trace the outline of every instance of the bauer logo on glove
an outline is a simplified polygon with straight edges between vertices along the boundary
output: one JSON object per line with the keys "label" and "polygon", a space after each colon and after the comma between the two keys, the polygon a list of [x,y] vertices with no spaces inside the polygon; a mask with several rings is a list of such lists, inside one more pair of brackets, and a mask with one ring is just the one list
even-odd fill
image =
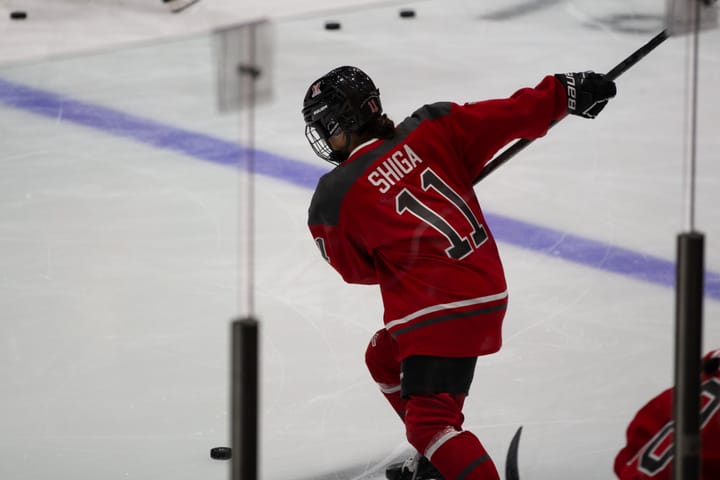
{"label": "bauer logo on glove", "polygon": [[581,116],[585,118],[595,118],[605,106],[610,98],[616,96],[616,87],[614,82],[608,79],[602,74],[589,71],[585,72],[557,74],[555,76],[565,89],[567,96],[568,113]]}

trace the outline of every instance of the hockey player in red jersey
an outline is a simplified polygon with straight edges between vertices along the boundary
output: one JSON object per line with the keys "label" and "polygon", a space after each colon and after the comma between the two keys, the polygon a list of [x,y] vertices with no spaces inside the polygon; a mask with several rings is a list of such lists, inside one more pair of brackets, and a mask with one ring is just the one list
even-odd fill
{"label": "hockey player in red jersey", "polygon": [[[674,439],[673,420],[673,401],[674,388],[669,388],[660,393],[639,410],[627,429],[627,444],[616,456],[614,467],[615,473],[620,480],[669,480],[673,478],[672,467],[674,455],[673,446]],[[720,480],[720,350],[714,350],[705,355],[703,362],[700,414],[701,430],[701,480]]]}
{"label": "hockey player in red jersey", "polygon": [[501,327],[509,298],[501,259],[473,189],[474,180],[493,155],[514,139],[543,137],[552,122],[570,113],[593,119],[615,94],[615,84],[600,74],[589,72],[552,75],[544,78],[536,87],[521,89],[509,98],[462,104],[444,102],[425,105],[397,125],[383,113],[379,92],[370,77],[356,67],[344,66],[333,70],[311,84],[304,99],[305,134],[316,155],[338,166],[320,179],[309,209],[309,229],[323,257],[348,283],[379,284],[384,307],[384,326],[372,338],[366,352],[366,363],[373,378],[404,423],[408,440],[420,454],[397,473],[397,478],[499,479],[496,467],[476,435],[463,429],[463,405],[470,388],[478,356],[494,353],[501,347]]}

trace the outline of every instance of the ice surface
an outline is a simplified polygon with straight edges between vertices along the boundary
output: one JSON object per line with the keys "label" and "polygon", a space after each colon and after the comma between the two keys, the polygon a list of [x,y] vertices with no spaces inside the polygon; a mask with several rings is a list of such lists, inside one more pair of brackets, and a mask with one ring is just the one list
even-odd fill
{"label": "ice surface", "polygon": [[[0,253],[0,477],[9,479],[228,478],[228,463],[210,460],[209,448],[228,444],[228,323],[243,309],[238,300],[247,265],[240,253],[246,234],[238,226],[245,210],[244,174],[231,167],[248,143],[249,115],[216,113],[213,45],[209,35],[193,35],[123,49],[103,47],[102,52],[0,66]],[[498,236],[512,295],[500,353],[480,359],[466,412],[466,425],[480,437],[500,468],[514,429],[524,424],[520,453],[520,476],[535,479],[609,479],[629,419],[651,396],[672,383],[674,293],[671,287],[676,235],[684,228],[685,204],[683,186],[687,39],[671,38],[618,80],[619,94],[596,121],[569,118],[476,187],[491,228]],[[255,294],[262,335],[262,479],[359,479],[409,451],[400,425],[364,369],[363,353],[371,334],[381,326],[382,307],[376,287],[346,285],[320,258],[304,224],[314,181],[328,166],[313,156],[304,139],[299,105],[308,83],[338,64],[355,64],[369,72],[381,90],[386,111],[397,121],[423,103],[440,100],[469,101],[505,96],[552,73],[573,70],[608,70],[662,29],[662,4],[652,1],[446,1],[403,2],[418,12],[413,20],[398,17],[399,4],[282,19],[276,23],[275,100],[257,108],[255,130],[260,174],[256,176]],[[707,292],[704,348],[719,346],[720,180],[718,125],[720,100],[712,87],[720,69],[717,30],[701,36],[697,225],[706,235]],[[93,16],[113,34],[128,26],[114,8]],[[166,17],[148,13],[135,28],[163,33]],[[32,25],[34,12],[30,10],[33,34],[61,44],[49,16],[44,30]],[[24,39],[19,24],[6,24],[7,41]],[[342,22],[339,32],[321,28],[327,18]],[[205,6],[216,12],[237,6],[219,1]],[[87,50],[95,50],[98,35],[85,35]],[[198,23],[218,20],[198,9]],[[628,267],[618,274],[618,259]]]}

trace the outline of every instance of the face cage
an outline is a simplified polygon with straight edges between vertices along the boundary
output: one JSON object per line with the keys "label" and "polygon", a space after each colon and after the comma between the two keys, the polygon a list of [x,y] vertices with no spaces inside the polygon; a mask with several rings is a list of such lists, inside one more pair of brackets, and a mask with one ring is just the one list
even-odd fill
{"label": "face cage", "polygon": [[334,151],[330,147],[318,128],[312,125],[306,125],[305,132],[305,136],[316,155],[324,160],[337,165],[337,162],[330,159]]}

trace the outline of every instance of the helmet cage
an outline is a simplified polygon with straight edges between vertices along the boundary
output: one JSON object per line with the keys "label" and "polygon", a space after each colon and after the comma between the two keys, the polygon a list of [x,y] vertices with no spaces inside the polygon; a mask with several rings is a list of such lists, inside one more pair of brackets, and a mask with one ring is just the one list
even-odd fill
{"label": "helmet cage", "polygon": [[327,132],[320,122],[311,124],[307,124],[305,128],[305,136],[316,155],[325,160],[330,162],[333,151],[327,142]]}

